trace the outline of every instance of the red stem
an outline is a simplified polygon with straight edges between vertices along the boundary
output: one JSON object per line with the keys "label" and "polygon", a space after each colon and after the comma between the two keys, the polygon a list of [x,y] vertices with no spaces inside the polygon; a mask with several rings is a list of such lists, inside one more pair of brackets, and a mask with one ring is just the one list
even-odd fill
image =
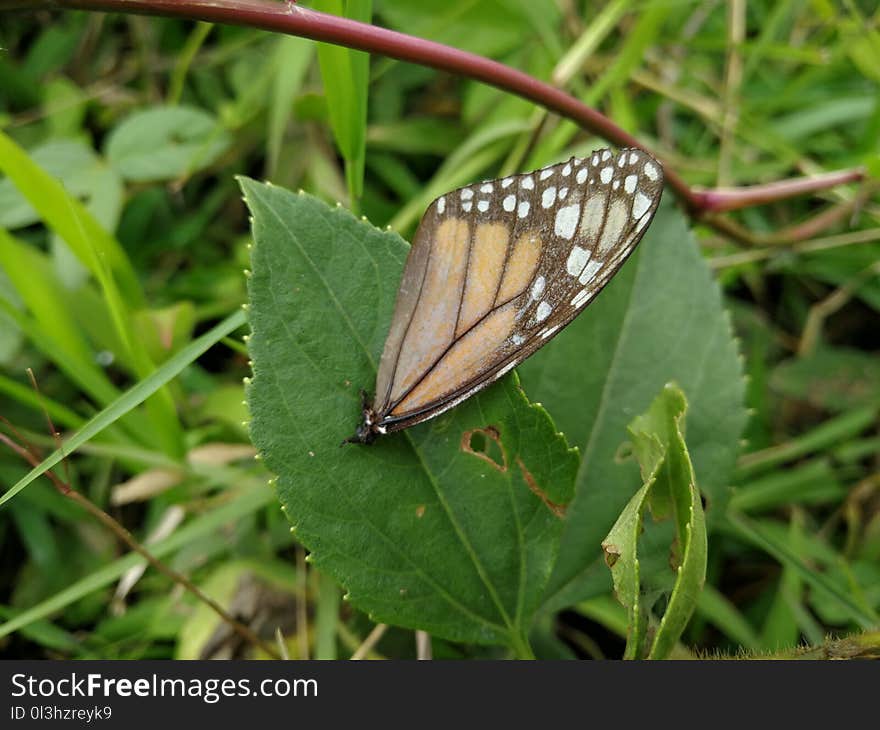
{"label": "red stem", "polygon": [[699,209],[706,213],[715,213],[735,210],[776,201],[803,194],[831,188],[843,184],[862,181],[865,172],[860,168],[836,171],[810,177],[772,182],[772,183],[734,188],[719,188],[707,190],[697,189],[693,190]]}
{"label": "red stem", "polygon": [[[619,147],[637,147],[654,153],[606,117],[563,91],[504,64],[442,44],[371,25],[301,7],[292,2],[276,2],[272,0],[0,0],[0,9],[49,8],[156,15],[251,27],[327,42],[422,65],[475,79],[530,100],[575,122]],[[673,170],[664,164],[665,179],[692,215],[733,210],[829,188],[839,184],[863,179],[865,173],[859,169],[836,172],[821,176],[782,181],[736,189],[699,190],[692,188]]]}

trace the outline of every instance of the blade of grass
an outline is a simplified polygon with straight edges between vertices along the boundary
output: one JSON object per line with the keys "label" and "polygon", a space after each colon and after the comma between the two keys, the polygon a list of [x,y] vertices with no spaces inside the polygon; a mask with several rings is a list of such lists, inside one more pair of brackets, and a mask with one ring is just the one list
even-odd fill
{"label": "blade of grass", "polygon": [[805,455],[822,450],[837,443],[849,440],[861,433],[876,421],[877,413],[877,406],[868,406],[847,412],[823,423],[805,434],[786,443],[743,456],[740,460],[735,477],[737,481],[742,481],[756,474],[770,469]]}
{"label": "blade of grass", "polygon": [[112,402],[119,394],[117,390],[100,370],[90,367],[79,367],[81,361],[76,358],[74,353],[68,353],[63,346],[50,336],[36,319],[28,316],[14,307],[4,299],[0,298],[0,307],[16,324],[19,328],[42,353],[48,359],[55,362],[59,369],[67,375],[92,398],[101,405]]}
{"label": "blade of grass", "polygon": [[[316,46],[324,86],[331,126],[338,146],[345,161],[346,179],[350,197],[350,208],[356,213],[359,208],[359,200],[363,192],[367,107],[367,92],[369,80],[369,54],[340,46],[320,43]],[[315,9],[354,20],[369,23],[372,17],[372,0],[317,0],[314,4]]]}
{"label": "blade of grass", "polygon": [[625,639],[627,635],[628,621],[626,610],[610,593],[583,601],[577,604],[577,611],[588,618],[600,624],[608,630]]}
{"label": "blade of grass", "polygon": [[743,539],[768,553],[784,566],[796,571],[802,580],[838,603],[839,607],[848,614],[849,618],[863,629],[875,627],[880,621],[880,616],[870,608],[857,604],[850,595],[844,592],[823,574],[813,570],[796,554],[783,544],[775,539],[758,524],[740,513],[729,509],[725,522],[739,538]]}
{"label": "blade of grass", "polygon": [[[123,249],[80,202],[66,191],[61,183],[36,165],[26,152],[0,131],[0,171],[4,172],[50,228],[59,235],[98,281],[103,292],[105,305],[118,336],[138,377],[143,378],[153,370],[153,366],[140,339],[135,335],[131,320],[131,308],[141,306],[142,298],[139,282]],[[149,425],[145,434],[169,453],[178,455],[182,447],[182,435],[173,400],[168,392],[162,390],[145,404]],[[63,291],[54,297],[45,299],[42,305],[33,296],[28,304],[46,315],[47,302],[51,302],[51,316],[36,317],[63,341],[74,339],[79,330],[66,321],[66,308],[63,302]],[[83,367],[88,361],[88,347],[82,340],[79,361]],[[3,248],[8,248],[8,239]]]}
{"label": "blade of grass", "polygon": [[[802,589],[802,580],[792,568],[784,566],[771,604],[761,628],[761,642],[764,650],[775,651],[796,646],[801,634],[798,617],[806,612],[801,603]],[[795,511],[792,515],[789,529],[792,540],[797,540],[802,526],[803,518],[799,511]]]}
{"label": "blade of grass", "polygon": [[[646,51],[655,42],[663,27],[665,20],[672,10],[672,6],[663,0],[653,0],[642,9],[634,26],[626,35],[621,48],[614,53],[614,60],[596,82],[591,85],[582,100],[587,106],[597,106],[602,99],[616,87],[627,84],[631,76],[644,62]],[[535,149],[529,159],[527,167],[531,168],[540,166],[557,156],[582,128],[570,121],[565,120],[544,140]]]}
{"label": "blade of grass", "polygon": [[70,428],[78,428],[85,423],[85,419],[64,405],[34,392],[32,388],[16,381],[0,373],[0,392],[17,401],[35,410],[39,411],[44,408],[55,422]]}
{"label": "blade of grass", "polygon": [[339,619],[340,591],[334,580],[323,573],[318,573],[319,584],[317,608],[315,627],[315,659],[337,659],[337,626]]}
{"label": "blade of grass", "polygon": [[63,448],[56,450],[46,458],[0,497],[0,505],[5,503],[32,482],[78,448],[145,400],[165,384],[175,377],[186,367],[217,342],[245,323],[246,317],[244,311],[234,313],[181,350],[150,375],[139,382],[91,419],[65,442]]}
{"label": "blade of grass", "polygon": [[266,162],[267,177],[275,174],[282,145],[285,128],[292,112],[293,101],[302,84],[314,54],[314,44],[304,39],[286,36],[279,36],[275,51],[275,67],[274,89],[269,102]]}
{"label": "blade of grass", "polygon": [[761,640],[752,626],[737,608],[722,594],[712,586],[707,583],[700,594],[697,603],[696,613],[721,631],[730,639],[746,649],[756,650],[762,647]]}
{"label": "blade of grass", "polygon": [[103,260],[117,278],[126,303],[134,309],[143,305],[143,296],[138,278],[124,250],[112,235],[108,233],[78,201],[70,197],[60,182],[46,173],[30,159],[29,155],[9,137],[0,130],[0,171],[8,177],[51,229],[61,236],[85,266],[90,267],[96,258]]}
{"label": "blade of grass", "polygon": [[180,101],[188,71],[195,57],[207,38],[214,26],[212,23],[199,22],[191,32],[179,53],[169,80],[169,85],[166,102],[170,105],[177,105]]}
{"label": "blade of grass", "polygon": [[[404,231],[415,224],[431,200],[452,188],[470,181],[504,152],[508,145],[506,139],[528,129],[528,120],[511,120],[499,123],[493,123],[477,129],[448,157],[420,195],[414,198],[396,214],[389,224],[393,230]],[[500,141],[504,146],[497,146]]]}
{"label": "blade of grass", "polygon": [[[160,559],[195,540],[215,532],[224,525],[237,522],[268,505],[275,500],[274,492],[262,483],[254,483],[251,488],[246,489],[232,500],[212,511],[198,517],[165,539],[150,546],[150,551],[153,556]],[[121,577],[126,571],[145,562],[144,558],[135,553],[129,553],[31,608],[23,611],[8,621],[0,625],[0,638],[47,617],[89,594],[106,586]]]}

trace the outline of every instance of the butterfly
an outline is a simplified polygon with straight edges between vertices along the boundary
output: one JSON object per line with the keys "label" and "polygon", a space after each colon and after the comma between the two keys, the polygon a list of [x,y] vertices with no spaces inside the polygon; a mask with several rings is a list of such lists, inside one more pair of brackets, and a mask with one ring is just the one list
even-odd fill
{"label": "butterfly", "polygon": [[461,187],[434,200],[423,216],[407,259],[379,368],[372,403],[363,391],[362,423],[348,442],[371,443],[380,435],[404,429],[441,414],[505,375],[556,335],[604,288],[638,244],[655,214],[664,187],[661,164],[641,149],[623,149],[616,155],[605,149],[531,172]]}

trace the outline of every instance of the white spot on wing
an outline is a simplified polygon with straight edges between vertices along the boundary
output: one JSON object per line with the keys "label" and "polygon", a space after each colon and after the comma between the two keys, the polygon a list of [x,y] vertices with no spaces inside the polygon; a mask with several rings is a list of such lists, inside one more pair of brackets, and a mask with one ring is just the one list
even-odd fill
{"label": "white spot on wing", "polygon": [[513,334],[510,339],[513,345],[517,346],[521,345],[524,341],[524,337],[519,334]]}
{"label": "white spot on wing", "polygon": [[634,197],[632,211],[632,215],[634,219],[640,218],[649,210],[651,203],[651,199],[640,191],[637,191]]}
{"label": "white spot on wing", "polygon": [[471,201],[467,201],[462,204],[462,209],[466,212],[470,212],[472,208],[472,203]]}
{"label": "white spot on wing", "polygon": [[485,193],[492,193],[494,188],[492,184],[491,183],[487,183],[480,186],[480,192]]}
{"label": "white spot on wing", "polygon": [[629,223],[629,208],[627,200],[622,198],[612,200],[609,206],[603,231],[597,247],[600,253],[614,249],[619,245],[622,234]]}
{"label": "white spot on wing", "polygon": [[511,194],[505,197],[502,203],[503,209],[508,212],[512,212],[516,205],[516,196]]}
{"label": "white spot on wing", "polygon": [[461,200],[465,201],[466,200],[470,200],[474,194],[472,189],[468,188],[464,188],[460,194]]}
{"label": "white spot on wing", "polygon": [[552,312],[552,307],[545,301],[541,301],[538,305],[536,312],[536,321],[539,322],[544,321]]}
{"label": "white spot on wing", "polygon": [[568,257],[566,265],[567,272],[572,276],[578,276],[590,258],[590,253],[585,249],[579,246],[574,245]]}
{"label": "white spot on wing", "polygon": [[624,182],[624,188],[627,194],[631,194],[635,191],[637,183],[637,175],[628,175]]}
{"label": "white spot on wing", "polygon": [[542,197],[542,205],[544,208],[548,208],[552,206],[555,201],[556,195],[556,189],[553,185],[544,190]]}
{"label": "white spot on wing", "polygon": [[623,154],[621,154],[618,159],[618,167],[622,168],[624,167],[626,163],[626,159],[627,155]]}
{"label": "white spot on wing", "polygon": [[584,207],[581,224],[580,238],[586,241],[594,241],[598,235],[604,218],[604,209],[606,201],[606,195],[602,194],[595,194],[587,197]]}
{"label": "white spot on wing", "polygon": [[572,168],[570,163],[565,165],[561,172],[562,176],[566,176],[570,175]]}
{"label": "white spot on wing", "polygon": [[489,200],[481,200],[477,203],[477,207],[479,211],[484,212],[488,211],[489,207]]}
{"label": "white spot on wing", "polygon": [[578,184],[582,184],[586,179],[588,175],[588,170],[585,168],[581,168],[577,174],[576,179]]}
{"label": "white spot on wing", "polygon": [[569,189],[566,187],[560,190],[558,195],[560,200],[564,200],[567,196]]}
{"label": "white spot on wing", "polygon": [[527,176],[522,180],[521,184],[522,188],[530,190],[534,188],[534,181],[531,176]]}
{"label": "white spot on wing", "polygon": [[555,325],[542,331],[541,334],[542,339],[545,339],[549,337],[559,329],[561,325]]}
{"label": "white spot on wing", "polygon": [[531,292],[532,299],[537,300],[540,298],[544,290],[546,282],[544,276],[538,276],[535,280],[532,287]]}
{"label": "white spot on wing", "polygon": [[602,183],[607,185],[611,181],[613,173],[613,169],[610,165],[602,169],[600,173],[600,179]]}
{"label": "white spot on wing", "polygon": [[639,232],[647,225],[648,221],[648,217],[649,216],[645,215],[638,221],[635,227],[635,232]]}
{"label": "white spot on wing", "polygon": [[601,155],[602,159],[602,161],[607,161],[611,159],[612,155],[611,151],[606,149],[602,151]]}
{"label": "white spot on wing", "polygon": [[592,158],[591,159],[591,164],[594,166],[598,165],[599,161],[600,161],[599,158],[598,154],[593,154]]}
{"label": "white spot on wing", "polygon": [[572,306],[576,307],[580,307],[588,301],[592,296],[592,292],[587,288],[583,288],[585,289],[580,290],[570,302]]}
{"label": "white spot on wing", "polygon": [[571,239],[575,232],[580,214],[580,204],[574,204],[559,209],[555,218],[555,234],[566,239]]}
{"label": "white spot on wing", "polygon": [[629,164],[632,165],[636,164],[638,160],[638,153],[634,151],[631,151],[629,155]]}
{"label": "white spot on wing", "polygon": [[495,377],[497,380],[506,374],[516,366],[516,362],[512,361],[499,370]]}
{"label": "white spot on wing", "polygon": [[644,173],[652,182],[657,180],[659,176],[658,170],[652,162],[647,162],[644,167]]}
{"label": "white spot on wing", "polygon": [[437,213],[442,215],[445,211],[445,197],[440,197],[437,201]]}
{"label": "white spot on wing", "polygon": [[539,179],[543,181],[553,175],[553,168],[545,168],[540,172]]}
{"label": "white spot on wing", "polygon": [[579,282],[581,285],[585,285],[592,280],[597,272],[602,266],[601,262],[595,261],[590,261],[583,269],[579,278]]}
{"label": "white spot on wing", "polygon": [[513,183],[514,179],[515,178],[509,177],[502,179],[501,185],[503,189],[507,188]]}
{"label": "white spot on wing", "polygon": [[518,217],[523,218],[527,216],[529,212],[530,208],[530,203],[527,201],[520,201],[518,208]]}

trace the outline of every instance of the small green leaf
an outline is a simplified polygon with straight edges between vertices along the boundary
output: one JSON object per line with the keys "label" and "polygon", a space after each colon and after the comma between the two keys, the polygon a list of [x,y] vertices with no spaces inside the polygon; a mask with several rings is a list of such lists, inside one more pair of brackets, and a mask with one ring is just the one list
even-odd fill
{"label": "small green leaf", "polygon": [[[629,629],[625,658],[666,658],[677,642],[695,608],[706,574],[707,550],[706,528],[700,497],[683,434],[687,404],[683,391],[671,384],[665,387],[646,413],[634,419],[628,429],[645,483],[631,500],[603,542],[603,548],[612,576],[617,597],[628,611]],[[661,582],[645,576],[639,557],[639,539],[643,529],[644,510],[648,507],[662,519],[672,516],[676,536],[670,555],[674,576],[674,583],[663,615],[647,651],[649,612],[659,593],[648,586]]]}
{"label": "small green leaf", "polygon": [[115,169],[127,180],[135,182],[148,182],[172,180],[188,176],[211,165],[230,146],[231,138],[213,116],[199,109],[180,106],[174,107],[168,106],[135,112],[112,131],[106,145],[106,156]]}
{"label": "small green leaf", "polygon": [[423,629],[454,640],[510,645],[520,657],[531,654],[525,639],[556,555],[563,524],[559,515],[570,497],[578,459],[541,407],[528,403],[515,378],[510,376],[438,418],[365,446],[339,444],[355,430],[360,418],[359,388],[372,389],[408,246],[396,233],[377,230],[342,208],[333,209],[317,199],[244,179],[241,183],[255,222],[250,291],[251,350],[255,374],[247,395],[252,414],[251,435],[269,469],[278,475],[279,495],[297,536],[312,552],[313,563],[343,584],[351,601],[379,621]]}

